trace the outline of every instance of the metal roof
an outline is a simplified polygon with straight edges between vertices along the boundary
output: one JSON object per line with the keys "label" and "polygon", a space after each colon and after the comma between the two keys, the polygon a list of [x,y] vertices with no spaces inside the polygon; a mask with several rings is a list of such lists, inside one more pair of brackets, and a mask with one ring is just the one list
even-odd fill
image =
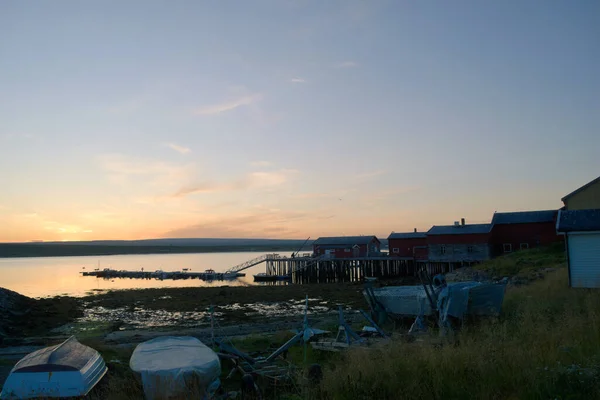
{"label": "metal roof", "polygon": [[596,231],[600,231],[600,209],[588,209],[586,210],[561,210],[558,215],[557,228],[557,232],[573,232]]}
{"label": "metal roof", "polygon": [[368,236],[353,236],[331,237],[320,237],[312,244],[317,245],[357,245],[366,244],[370,243],[374,239],[380,241],[373,234]]}
{"label": "metal roof", "polygon": [[541,211],[533,211],[509,212],[495,213],[492,220],[492,225],[501,224],[510,224],[533,223],[537,223],[554,222],[557,210],[545,210]]}
{"label": "metal roof", "polygon": [[597,178],[591,181],[572,192],[568,194],[560,200],[564,202],[567,199],[580,192],[586,189],[590,186],[596,183],[600,182],[600,177]]}
{"label": "metal roof", "polygon": [[406,233],[391,233],[388,238],[388,240],[391,239],[415,239],[426,238],[427,233],[423,232],[408,232]]}
{"label": "metal roof", "polygon": [[467,225],[456,225],[434,226],[427,232],[427,235],[449,235],[472,234],[480,234],[489,233],[493,224],[469,224]]}

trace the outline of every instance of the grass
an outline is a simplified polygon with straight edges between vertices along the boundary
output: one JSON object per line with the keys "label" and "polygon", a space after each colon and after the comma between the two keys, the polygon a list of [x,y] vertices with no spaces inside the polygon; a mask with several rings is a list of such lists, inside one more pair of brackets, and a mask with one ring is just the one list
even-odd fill
{"label": "grass", "polygon": [[492,277],[500,278],[505,277],[514,277],[534,280],[539,277],[541,271],[549,269],[565,268],[565,258],[564,245],[560,243],[548,247],[543,247],[527,250],[522,250],[484,262],[474,267],[475,269],[485,271]]}
{"label": "grass", "polygon": [[482,265],[481,268],[507,276],[525,274],[549,268],[557,269],[529,286],[508,287],[501,318],[466,327],[455,337],[455,341],[436,346],[426,342],[407,343],[395,341],[381,348],[365,350],[358,349],[345,354],[341,362],[326,369],[319,396],[326,399],[594,399],[600,399],[600,291],[568,288],[567,273],[562,255],[554,249],[517,253]]}

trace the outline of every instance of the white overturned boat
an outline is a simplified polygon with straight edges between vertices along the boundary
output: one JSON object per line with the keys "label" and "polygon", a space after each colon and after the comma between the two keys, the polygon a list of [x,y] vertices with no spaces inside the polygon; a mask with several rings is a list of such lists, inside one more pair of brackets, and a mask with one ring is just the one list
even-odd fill
{"label": "white overturned boat", "polygon": [[[506,285],[505,283],[487,283],[470,281],[450,283],[436,287],[432,300],[444,319],[447,315],[461,319],[466,315],[498,315],[501,311]],[[363,293],[373,309],[382,308],[389,314],[404,317],[428,316],[432,314],[431,302],[423,286],[392,286],[379,288],[367,288]]]}
{"label": "white overturned boat", "polygon": [[130,366],[133,371],[141,375],[146,399],[151,400],[182,396],[182,398],[195,398],[194,396],[214,393],[220,384],[221,365],[217,354],[198,339],[186,336],[182,337],[166,336],[153,339],[139,344],[134,351],[130,360]]}
{"label": "white overturned boat", "polygon": [[2,399],[58,398],[85,396],[105,375],[107,368],[103,359],[97,351],[80,343],[72,336],[61,344],[38,350],[27,355],[16,364],[4,384],[0,397]]}

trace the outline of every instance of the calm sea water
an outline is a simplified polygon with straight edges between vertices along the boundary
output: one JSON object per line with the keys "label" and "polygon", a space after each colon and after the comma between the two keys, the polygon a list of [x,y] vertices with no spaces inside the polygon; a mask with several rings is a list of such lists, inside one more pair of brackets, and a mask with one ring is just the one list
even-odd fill
{"label": "calm sea water", "polygon": [[234,252],[232,253],[170,254],[67,257],[30,258],[8,258],[0,259],[0,286],[31,297],[42,297],[59,295],[82,296],[94,290],[176,287],[225,286],[254,285],[252,274],[265,271],[264,264],[245,270],[246,276],[233,281],[218,281],[208,282],[197,279],[180,280],[112,279],[105,279],[82,276],[80,272],[86,270],[90,271],[98,267],[125,270],[137,270],[154,271],[160,269],[167,271],[181,271],[184,267],[200,273],[208,268],[220,272],[265,253],[259,252]]}

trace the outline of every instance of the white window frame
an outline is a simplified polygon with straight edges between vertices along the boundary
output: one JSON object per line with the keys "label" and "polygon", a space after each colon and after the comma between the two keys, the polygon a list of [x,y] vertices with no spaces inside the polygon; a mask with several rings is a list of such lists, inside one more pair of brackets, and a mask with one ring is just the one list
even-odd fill
{"label": "white window frame", "polygon": [[392,251],[393,249],[393,253],[399,253],[399,248],[393,248]]}
{"label": "white window frame", "polygon": [[345,248],[347,249],[344,249],[345,254],[346,253],[349,253],[353,250],[349,249]]}
{"label": "white window frame", "polygon": [[467,253],[474,253],[474,246],[470,245],[468,245],[467,248]]}
{"label": "white window frame", "polygon": [[520,243],[520,248],[521,250],[528,249],[529,249],[529,243]]}
{"label": "white window frame", "polygon": [[[504,243],[503,246],[503,252],[506,253],[511,253],[512,251],[512,244],[510,243]],[[508,247],[508,251],[507,249]]]}
{"label": "white window frame", "polygon": [[446,245],[441,245],[440,249],[440,253],[443,255],[445,255],[447,250],[446,247]]}

